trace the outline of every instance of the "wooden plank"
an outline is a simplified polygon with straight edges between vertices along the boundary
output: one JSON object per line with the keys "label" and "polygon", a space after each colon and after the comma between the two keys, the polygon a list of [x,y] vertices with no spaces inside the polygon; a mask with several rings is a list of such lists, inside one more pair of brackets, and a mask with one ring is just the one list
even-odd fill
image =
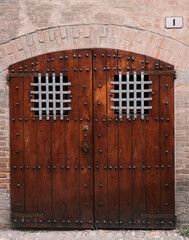
{"label": "wooden plank", "polygon": [[118,71],[120,71],[123,73],[121,74],[126,74],[126,72],[131,72],[132,68],[131,70],[131,52],[124,51],[120,50],[118,50],[118,63],[119,61]]}
{"label": "wooden plank", "polygon": [[52,219],[51,194],[51,126],[50,121],[46,121],[45,117],[41,121],[37,119],[36,121],[37,129],[37,160],[38,164],[37,168],[38,178],[38,212],[43,214],[43,217],[39,218],[39,227],[46,227],[50,224]]}
{"label": "wooden plank", "polygon": [[26,77],[25,74],[29,74],[33,73],[34,75],[35,71],[35,57],[27,59],[24,61],[23,62],[23,71],[24,77]]}
{"label": "wooden plank", "polygon": [[142,166],[145,166],[145,121],[142,121],[139,116],[138,116],[136,120],[132,122],[132,146],[133,164],[132,169],[133,167],[133,227],[141,229],[146,227],[145,223],[145,219],[142,219],[141,214],[145,213],[145,200],[146,202],[145,195],[145,171]]}
{"label": "wooden plank", "polygon": [[106,49],[94,49],[93,52],[93,95],[94,117],[94,183],[95,205],[95,228],[105,228],[109,227],[108,221],[107,188],[107,143],[106,110],[106,75],[107,57],[107,53]]}
{"label": "wooden plank", "polygon": [[25,174],[25,212],[28,213],[32,213],[37,212],[37,171],[36,167],[37,163],[37,157],[36,153],[37,149],[36,142],[36,123],[33,112],[31,112],[31,108],[32,106],[30,102],[31,98],[30,97],[30,89],[31,91],[30,83],[33,82],[33,78],[24,78],[24,149],[25,169],[26,167]]}
{"label": "wooden plank", "polygon": [[55,52],[51,53],[51,72],[56,74],[56,76],[60,76],[58,75],[62,72],[63,73],[65,67],[64,66],[64,55],[65,55],[63,51],[58,51],[60,52]]}
{"label": "wooden plank", "polygon": [[118,139],[119,129],[118,116],[115,116],[114,112],[111,108],[112,103],[110,93],[111,89],[114,89],[112,84],[111,86],[111,81],[114,81],[114,77],[117,73],[117,50],[109,50],[108,48],[107,53],[107,69],[109,69],[107,72],[107,117],[108,121],[107,126],[107,144],[108,166],[108,170],[109,168],[108,175],[108,214],[109,224],[110,228],[118,228],[119,226],[119,191],[118,178],[119,168],[118,147]]}
{"label": "wooden plank", "polygon": [[56,121],[52,121],[52,196],[53,222],[53,226],[56,227],[64,227],[63,223],[65,223],[61,221],[65,220],[66,211],[65,196],[66,198],[65,177],[65,138],[66,136],[65,121],[60,121],[59,117],[58,116]]}
{"label": "wooden plank", "polygon": [[145,71],[145,62],[146,58],[145,60],[145,55],[138,54],[136,53],[132,53],[132,59],[131,57],[132,63],[132,72],[136,71],[139,72],[141,71]]}
{"label": "wooden plank", "polygon": [[[120,208],[119,206],[120,222],[120,227],[128,228],[132,228],[132,172],[131,168],[132,164],[132,145],[131,126],[131,122],[126,119],[126,116],[124,116],[122,122],[119,123],[119,178],[119,200]],[[122,58],[118,58],[118,68],[124,69],[127,64],[127,68],[131,69],[131,53],[129,52],[122,51],[118,50],[118,55],[120,56],[124,55],[127,62],[122,61],[123,57]],[[124,70],[127,71],[127,69]]]}
{"label": "wooden plank", "polygon": [[[149,119],[146,123],[146,209],[147,213],[152,214],[159,214],[160,212],[160,189],[159,166],[159,76],[155,76],[151,75],[148,80],[152,81],[152,89],[153,91],[152,100],[153,101],[148,104],[152,106],[152,110],[149,111],[148,118]],[[147,219],[148,224],[147,228],[158,228],[160,220],[154,219],[154,221]]]}
{"label": "wooden plank", "polygon": [[[23,213],[25,208],[24,203],[24,177],[25,173],[24,166],[24,161],[23,154],[24,156],[23,143],[23,79],[17,78],[11,78],[10,83],[10,120],[10,130],[11,152],[11,212],[18,212]],[[13,226],[20,226],[24,225],[18,221],[17,222],[13,222]]]}
{"label": "wooden plank", "polygon": [[[67,120],[70,119],[66,123],[66,225],[65,223],[66,228],[77,228],[80,226],[78,222],[80,217],[79,208],[79,183],[80,185],[79,178],[79,148],[78,117],[78,100],[79,102],[78,93],[78,50],[74,50],[72,51],[66,51],[65,54],[65,73],[64,73],[67,77],[68,82],[71,82],[71,87],[68,88],[72,93],[72,101],[70,105],[72,109],[68,114]],[[76,57],[73,56],[76,55]]]}
{"label": "wooden plank", "polygon": [[[51,120],[49,121],[48,122],[44,116],[42,120],[37,119],[36,121],[37,141],[37,158],[38,168],[37,172],[38,176],[38,213],[43,213],[43,217],[39,218],[39,227],[47,227],[51,225],[52,219],[52,187],[51,164],[52,166],[51,157],[51,142],[52,138],[51,133]],[[46,54],[42,56],[44,57],[36,57],[36,71],[39,70],[39,71],[42,75],[44,77],[49,68],[50,70],[50,62],[46,60],[50,58],[50,54]]]}
{"label": "wooden plank", "polygon": [[[173,213],[173,215],[175,211],[174,196],[175,196],[174,191],[174,85],[173,76],[165,76],[160,76],[160,115],[161,119],[160,128],[160,145],[161,153],[160,151],[161,161],[161,213]],[[171,227],[173,227],[163,220],[162,221],[166,224]]]}
{"label": "wooden plank", "polygon": [[[92,115],[92,51],[87,49],[88,50],[79,50],[79,67],[78,65],[79,71],[79,117],[80,121],[79,128],[79,134],[80,164],[80,218],[81,228],[88,228],[93,226],[93,142],[92,138],[93,134]],[[84,151],[84,146],[88,146],[89,150]],[[84,128],[87,126],[88,130]]]}
{"label": "wooden plank", "polygon": [[[66,139],[66,120],[65,118],[62,122],[59,117],[57,117],[56,121],[51,121],[52,127],[52,203],[53,227],[58,227],[56,228],[64,227],[64,223],[66,215],[66,205],[65,201],[66,195],[65,169]],[[64,53],[62,52],[51,53],[51,64],[52,72],[56,74],[58,77],[61,71],[62,73],[61,69],[64,69]]]}

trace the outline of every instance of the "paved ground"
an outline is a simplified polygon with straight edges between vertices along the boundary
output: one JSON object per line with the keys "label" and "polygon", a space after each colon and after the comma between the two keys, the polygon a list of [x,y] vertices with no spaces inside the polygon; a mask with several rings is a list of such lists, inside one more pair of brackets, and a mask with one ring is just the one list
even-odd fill
{"label": "paved ground", "polygon": [[183,240],[187,239],[187,238],[180,236],[177,230],[171,231],[117,231],[107,231],[109,230],[103,231],[105,230],[92,231],[88,230],[84,231],[21,231],[6,229],[0,229],[0,240],[56,240]]}

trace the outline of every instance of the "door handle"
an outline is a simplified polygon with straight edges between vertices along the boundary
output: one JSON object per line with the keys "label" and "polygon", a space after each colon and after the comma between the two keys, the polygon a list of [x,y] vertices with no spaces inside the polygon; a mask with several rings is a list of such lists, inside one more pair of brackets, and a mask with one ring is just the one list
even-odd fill
{"label": "door handle", "polygon": [[83,150],[86,154],[89,150],[89,146],[87,142],[86,141],[83,145]]}

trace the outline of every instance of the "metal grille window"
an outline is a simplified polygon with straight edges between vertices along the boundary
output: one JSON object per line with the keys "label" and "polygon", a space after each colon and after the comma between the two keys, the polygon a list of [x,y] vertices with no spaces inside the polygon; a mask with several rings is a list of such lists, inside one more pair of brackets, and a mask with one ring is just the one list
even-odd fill
{"label": "metal grille window", "polygon": [[111,83],[111,85],[115,85],[113,90],[111,90],[111,94],[114,94],[114,98],[111,98],[111,101],[114,102],[114,106],[111,106],[111,109],[115,111],[115,114],[118,114],[120,119],[122,119],[123,114],[124,115],[129,119],[131,115],[135,120],[137,117],[137,115],[141,115],[141,119],[144,119],[144,115],[148,113],[149,109],[152,109],[152,106],[149,106],[149,102],[152,101],[152,97],[149,97],[149,93],[153,92],[152,91],[149,87],[152,83],[153,82],[148,80],[148,76],[145,76],[143,71],[139,76],[135,71],[133,75],[130,75],[128,71],[125,76],[121,74],[123,73],[119,72],[119,75],[114,77],[116,78]]}
{"label": "metal grille window", "polygon": [[33,89],[30,92],[32,97],[31,102],[33,103],[33,107],[31,109],[35,114],[35,116],[39,116],[39,120],[41,120],[44,115],[48,121],[51,115],[55,121],[57,116],[60,116],[60,120],[63,120],[64,116],[67,116],[69,111],[72,109],[67,104],[71,103],[71,99],[67,99],[71,93],[72,92],[68,90],[68,86],[71,86],[71,83],[67,81],[67,77],[63,77],[63,73],[60,73],[60,76],[56,76],[54,72],[50,77],[48,73],[43,78],[39,72],[38,77],[34,78],[34,83],[30,84]]}

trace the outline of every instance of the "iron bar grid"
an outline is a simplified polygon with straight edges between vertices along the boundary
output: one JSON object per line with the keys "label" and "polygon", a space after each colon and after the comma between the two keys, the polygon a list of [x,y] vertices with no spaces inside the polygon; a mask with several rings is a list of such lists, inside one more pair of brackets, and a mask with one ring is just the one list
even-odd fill
{"label": "iron bar grid", "polygon": [[34,90],[31,90],[30,93],[32,97],[31,101],[34,105],[31,109],[31,111],[35,112],[35,115],[39,117],[40,121],[44,115],[48,121],[51,115],[55,121],[57,116],[60,116],[60,120],[63,120],[65,115],[66,117],[68,113],[71,109],[72,108],[67,105],[71,103],[71,99],[67,99],[71,93],[71,91],[68,91],[66,87],[71,86],[71,82],[64,82],[64,80],[63,73],[60,73],[60,76],[56,76],[54,72],[51,78],[47,72],[46,77],[42,79],[41,73],[39,73],[36,82],[30,84],[31,87],[34,87]]}
{"label": "iron bar grid", "polygon": [[[152,84],[152,81],[149,81],[144,78],[144,72],[142,72],[138,76],[136,70],[131,77],[129,71],[128,73],[127,71],[126,76],[124,76],[120,71],[118,77],[118,81],[111,81],[111,85],[114,85],[114,90],[113,88],[110,92],[111,94],[115,94],[113,99],[112,97],[110,102],[114,102],[114,106],[111,106],[111,110],[117,111],[115,112],[119,115],[119,119],[122,119],[123,115],[127,115],[126,116],[128,120],[132,114],[134,119],[136,119],[139,114],[143,120],[144,118],[145,112],[150,110],[153,107],[148,104],[152,101],[152,97],[149,97],[149,93],[152,93],[152,89],[148,86]],[[123,77],[123,75],[125,78],[125,82]]]}

